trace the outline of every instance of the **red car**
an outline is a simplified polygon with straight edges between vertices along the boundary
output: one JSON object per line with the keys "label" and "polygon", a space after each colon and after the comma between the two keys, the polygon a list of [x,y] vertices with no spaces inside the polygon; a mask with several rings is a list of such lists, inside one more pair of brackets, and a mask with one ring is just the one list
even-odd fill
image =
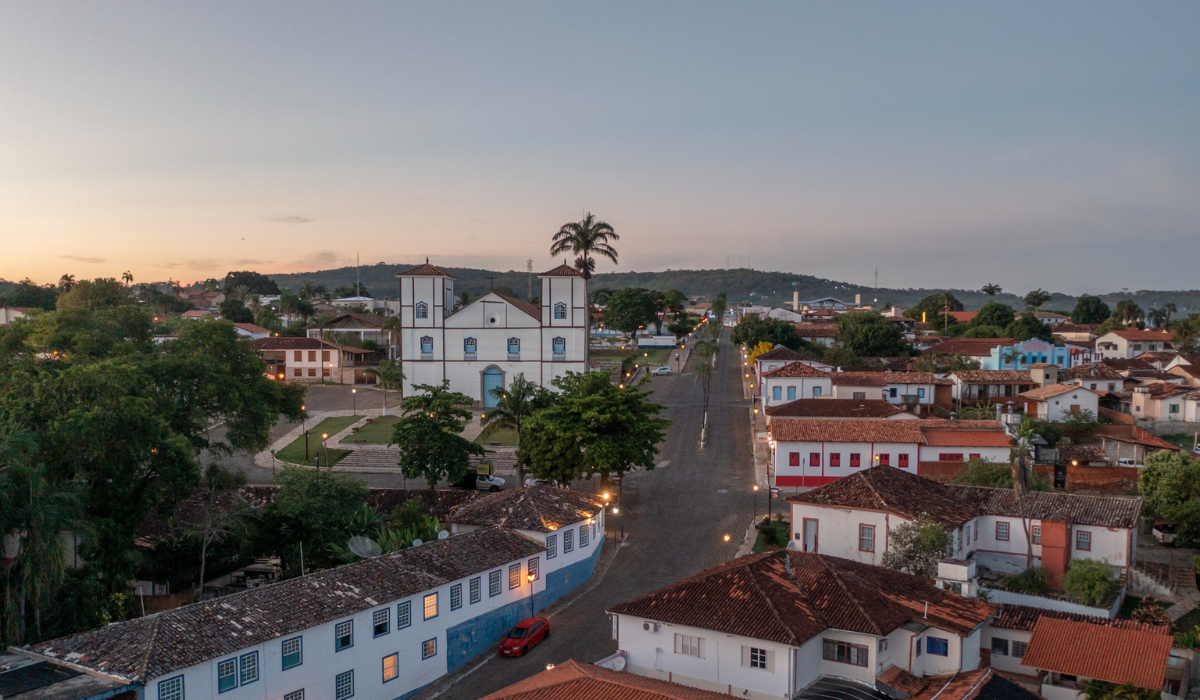
{"label": "red car", "polygon": [[525,619],[518,623],[502,641],[500,647],[500,655],[518,657],[524,655],[534,646],[549,636],[550,628],[549,621],[542,617],[534,617]]}

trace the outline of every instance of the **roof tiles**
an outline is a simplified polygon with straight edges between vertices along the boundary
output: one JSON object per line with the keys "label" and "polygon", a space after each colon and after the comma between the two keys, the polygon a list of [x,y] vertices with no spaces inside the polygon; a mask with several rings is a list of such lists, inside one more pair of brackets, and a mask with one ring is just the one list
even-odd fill
{"label": "roof tiles", "polygon": [[798,377],[827,378],[831,376],[830,373],[818,370],[802,362],[789,362],[789,363],[763,374],[763,378],[777,378]]}
{"label": "roof tiles", "polygon": [[814,399],[799,399],[783,404],[767,407],[766,414],[775,418],[797,417],[814,418],[822,417],[833,418],[885,418],[906,412],[904,410],[883,400],[818,398]]}
{"label": "roof tiles", "polygon": [[626,672],[620,672],[569,660],[550,669],[524,679],[505,688],[485,696],[482,700],[721,700],[729,695],[700,689]]}
{"label": "roof tiles", "polygon": [[1035,624],[1022,664],[1034,668],[1149,689],[1162,689],[1165,683],[1165,672],[1174,638],[1157,627],[1152,631],[1110,626],[1096,626],[1088,623],[1043,616]]}
{"label": "roof tiles", "polygon": [[593,517],[604,508],[604,500],[596,494],[564,489],[552,486],[539,485],[502,491],[484,496],[458,508],[447,518],[447,522],[488,527],[499,527],[541,532],[551,532]]}

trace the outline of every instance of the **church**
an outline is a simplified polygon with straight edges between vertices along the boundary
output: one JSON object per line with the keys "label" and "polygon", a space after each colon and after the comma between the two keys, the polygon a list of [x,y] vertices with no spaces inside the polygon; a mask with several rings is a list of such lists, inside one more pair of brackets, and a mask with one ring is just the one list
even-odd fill
{"label": "church", "polygon": [[584,372],[588,338],[587,317],[587,284],[580,272],[565,264],[539,275],[541,290],[541,306],[491,291],[454,313],[454,278],[427,262],[395,276],[399,279],[400,311],[400,350],[406,396],[411,394],[413,385],[438,384],[448,378],[450,389],[471,396],[476,406],[489,407],[497,405],[490,389],[509,386],[517,374],[549,389],[552,380],[571,371]]}

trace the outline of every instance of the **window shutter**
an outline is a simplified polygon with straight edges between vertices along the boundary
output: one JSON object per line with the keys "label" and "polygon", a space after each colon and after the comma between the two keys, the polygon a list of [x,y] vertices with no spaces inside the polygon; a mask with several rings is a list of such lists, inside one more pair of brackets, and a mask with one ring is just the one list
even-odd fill
{"label": "window shutter", "polygon": [[766,670],[773,673],[775,669],[775,652],[769,649],[766,653],[767,666]]}
{"label": "window shutter", "polygon": [[741,667],[750,667],[750,648],[746,646],[741,646]]}
{"label": "window shutter", "polygon": [[706,656],[705,639],[701,637],[702,638],[698,638],[698,644],[699,658],[703,659],[707,657]]}
{"label": "window shutter", "polygon": [[682,653],[682,635],[678,633],[674,634],[674,653],[678,654]]}

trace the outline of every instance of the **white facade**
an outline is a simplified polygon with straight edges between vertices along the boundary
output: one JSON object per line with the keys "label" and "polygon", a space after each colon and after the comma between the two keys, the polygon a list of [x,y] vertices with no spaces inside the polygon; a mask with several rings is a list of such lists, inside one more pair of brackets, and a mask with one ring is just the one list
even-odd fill
{"label": "white facade", "polygon": [[827,398],[833,396],[833,389],[830,377],[763,377],[762,382],[762,400],[764,407],[779,405],[798,399]]}
{"label": "white facade", "polygon": [[[549,533],[539,531],[516,529],[518,533],[545,546],[547,550],[544,554],[546,561],[547,572],[556,571],[596,556],[596,550],[603,546],[605,535],[605,509],[601,508],[595,517],[564,527]],[[478,530],[481,526],[456,523],[451,523],[451,532],[456,535]]]}
{"label": "white facade", "polygon": [[811,487],[823,485],[832,481],[881,464],[888,464],[913,474],[917,474],[919,447],[916,443],[852,442],[802,442],[778,441],[774,443],[773,468],[775,485],[783,487]]}
{"label": "white facade", "polygon": [[[1161,333],[1125,330],[1127,331],[1111,331],[1096,338],[1096,354],[1103,359],[1131,359],[1145,352],[1173,352],[1174,348],[1170,344],[1170,334],[1165,331]],[[1130,338],[1122,337],[1130,334]]]}
{"label": "white facade", "polygon": [[398,276],[400,282],[401,358],[405,374],[404,391],[408,394],[416,384],[437,384],[449,379],[451,390],[467,394],[480,406],[496,405],[489,389],[509,386],[518,373],[541,386],[550,387],[552,380],[569,372],[584,372],[588,334],[586,326],[587,300],[586,282],[580,275],[548,274],[541,276],[542,304],[539,308],[490,292],[453,314],[453,279],[426,265],[414,274],[404,273]]}
{"label": "white facade", "polygon": [[1099,416],[1098,394],[1082,387],[1078,387],[1074,390],[1036,401],[1036,413],[1038,420],[1050,422],[1067,422],[1075,415],[1085,410],[1090,412],[1093,417]]}

